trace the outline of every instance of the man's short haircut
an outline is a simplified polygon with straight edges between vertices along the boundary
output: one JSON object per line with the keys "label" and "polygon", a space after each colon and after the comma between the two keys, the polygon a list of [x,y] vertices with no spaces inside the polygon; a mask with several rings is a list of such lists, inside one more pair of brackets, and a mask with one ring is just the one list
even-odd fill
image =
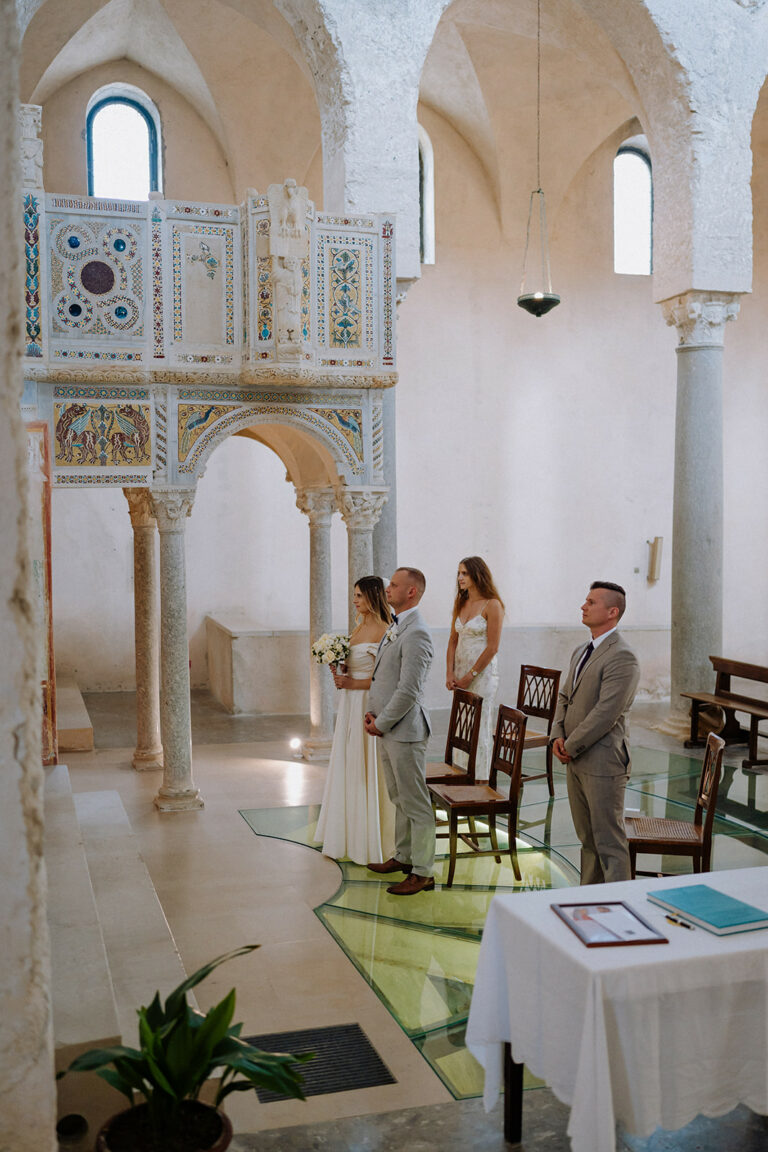
{"label": "man's short haircut", "polygon": [[617,607],[619,611],[617,620],[620,620],[624,614],[626,607],[626,594],[624,588],[616,583],[607,581],[594,581],[590,586],[590,590],[599,589],[603,589],[612,594],[606,597],[606,602],[609,607]]}
{"label": "man's short haircut", "polygon": [[416,568],[405,566],[399,566],[397,570],[406,573],[409,580],[419,591],[420,596],[423,596],[426,586],[426,579],[422,571]]}

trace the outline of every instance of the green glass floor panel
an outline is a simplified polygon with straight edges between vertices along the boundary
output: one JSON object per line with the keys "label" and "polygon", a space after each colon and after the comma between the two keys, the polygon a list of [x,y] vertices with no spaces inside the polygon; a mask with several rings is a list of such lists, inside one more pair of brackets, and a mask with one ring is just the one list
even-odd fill
{"label": "green glass floor panel", "polygon": [[[315,911],[404,1030],[412,1036],[447,1024],[458,1016],[466,1018],[476,969],[480,941],[435,933],[429,929],[430,909],[425,906],[425,923],[421,925],[375,919],[325,904]],[[420,903],[440,898],[441,892],[419,894]],[[388,897],[394,904],[398,897]]]}
{"label": "green glass floor panel", "polygon": [[239,810],[242,816],[257,835],[263,835],[286,840],[311,847],[319,851],[321,846],[313,841],[313,836],[319,815],[321,805],[297,806]]}
{"label": "green glass floor panel", "polygon": [[[465,1038],[466,1022],[462,1022],[413,1038],[413,1042],[456,1099],[463,1099],[482,1096],[484,1088],[483,1068],[466,1047]],[[524,1090],[542,1087],[544,1082],[533,1076],[525,1067],[523,1084]]]}

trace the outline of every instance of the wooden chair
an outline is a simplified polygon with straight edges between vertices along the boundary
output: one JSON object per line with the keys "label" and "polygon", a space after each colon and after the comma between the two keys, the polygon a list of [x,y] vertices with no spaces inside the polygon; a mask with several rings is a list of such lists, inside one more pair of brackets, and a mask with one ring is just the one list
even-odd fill
{"label": "wooden chair", "polygon": [[525,738],[524,750],[546,746],[546,771],[542,773],[523,775],[522,782],[546,777],[550,796],[554,796],[553,775],[553,754],[551,742],[551,730],[556,710],[559,684],[561,674],[559,670],[522,664],[518,689],[517,708],[527,716],[546,720],[547,724],[546,733],[528,731]]}
{"label": "wooden chair", "polygon": [[[516,852],[517,812],[521,788],[521,765],[527,719],[521,711],[502,705],[499,709],[490,774],[489,784],[430,784],[433,802],[447,813],[449,828],[449,870],[445,887],[451,887],[455,871],[459,838],[467,844],[472,851],[466,855],[495,856],[497,863],[502,862],[498,844],[496,822],[498,816],[505,816],[507,821],[508,848],[515,877],[518,881],[522,879]],[[487,851],[480,848],[474,836],[474,822],[480,817],[487,817],[491,848]],[[510,777],[509,796],[496,790],[499,774]],[[458,832],[459,820],[468,821],[472,837]]]}
{"label": "wooden chair", "polygon": [[[441,763],[426,763],[426,778],[428,784],[475,783],[475,765],[483,701],[481,697],[465,690],[454,689],[445,754],[445,761]],[[466,768],[454,765],[453,760],[455,751],[463,752],[467,757]]]}
{"label": "wooden chair", "polygon": [[711,732],[707,739],[706,750],[700,780],[693,823],[666,818],[642,817],[625,817],[625,824],[630,854],[632,879],[637,875],[658,875],[662,873],[636,871],[636,858],[638,854],[652,854],[692,856],[694,873],[710,871],[713,823],[722,768],[722,760],[725,741]]}

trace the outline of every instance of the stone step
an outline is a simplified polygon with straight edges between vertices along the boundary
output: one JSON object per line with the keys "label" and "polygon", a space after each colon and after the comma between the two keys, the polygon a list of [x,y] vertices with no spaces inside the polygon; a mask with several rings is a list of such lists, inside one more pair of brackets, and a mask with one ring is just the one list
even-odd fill
{"label": "stone step", "polygon": [[138,1043],[137,1008],[150,1003],[156,990],[164,997],[186,977],[180,956],[119,794],[113,790],[77,793],[74,798],[111,975],[120,1030],[124,1043],[132,1046]]}
{"label": "stone step", "polygon": [[[60,764],[46,770],[44,801],[45,821],[45,855],[48,883],[47,905],[52,968],[51,985],[55,1062],[56,1071],[62,1071],[79,1055],[93,1047],[111,1046],[121,1041],[116,1004],[105,947],[66,765]],[[109,1116],[122,1106],[123,1097],[96,1076],[73,1074],[58,1082],[58,1116],[74,1113],[87,1116],[92,1133]]]}
{"label": "stone step", "polygon": [[56,714],[59,752],[91,751],[94,747],[93,727],[77,683],[72,677],[56,675]]}

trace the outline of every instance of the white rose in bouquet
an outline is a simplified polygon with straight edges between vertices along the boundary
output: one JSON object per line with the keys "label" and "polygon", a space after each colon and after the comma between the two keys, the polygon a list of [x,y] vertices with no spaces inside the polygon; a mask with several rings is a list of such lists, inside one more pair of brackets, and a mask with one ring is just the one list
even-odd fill
{"label": "white rose in bouquet", "polygon": [[350,647],[348,636],[341,634],[333,634],[325,633],[312,644],[311,651],[313,658],[319,663],[329,665],[339,665],[345,663],[349,655]]}

